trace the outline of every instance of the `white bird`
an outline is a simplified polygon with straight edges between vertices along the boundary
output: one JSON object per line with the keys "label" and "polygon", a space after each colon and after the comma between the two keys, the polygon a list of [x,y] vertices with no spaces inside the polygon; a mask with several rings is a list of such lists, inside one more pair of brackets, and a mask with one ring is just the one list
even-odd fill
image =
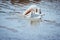
{"label": "white bird", "polygon": [[31,5],[23,14],[24,15],[28,18],[40,18],[41,16],[41,11],[39,7],[35,5]]}

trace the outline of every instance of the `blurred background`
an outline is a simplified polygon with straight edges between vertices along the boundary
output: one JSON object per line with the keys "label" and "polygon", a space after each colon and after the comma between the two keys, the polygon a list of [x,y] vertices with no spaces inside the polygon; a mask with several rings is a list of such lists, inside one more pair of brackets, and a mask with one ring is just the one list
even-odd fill
{"label": "blurred background", "polygon": [[[59,32],[60,28],[60,0],[0,0],[0,40],[60,40],[60,30]],[[36,5],[41,9],[41,13],[46,15],[43,15],[41,19],[28,19],[22,16],[21,14],[32,5]]]}

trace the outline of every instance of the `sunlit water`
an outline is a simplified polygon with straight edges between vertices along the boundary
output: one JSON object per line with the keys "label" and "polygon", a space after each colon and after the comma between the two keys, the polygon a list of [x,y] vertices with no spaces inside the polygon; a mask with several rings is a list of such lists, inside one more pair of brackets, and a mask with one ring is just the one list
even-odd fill
{"label": "sunlit water", "polygon": [[12,5],[12,4],[8,2],[4,3],[0,2],[0,40],[60,40],[60,3],[58,2],[45,2],[43,1],[38,4],[35,4],[40,7],[41,11],[42,14],[46,14],[44,15],[43,15],[42,19],[32,19],[26,18],[23,16],[20,15],[29,7],[29,6],[33,4],[34,3],[31,3],[27,5],[19,5],[21,4],[17,5]]}

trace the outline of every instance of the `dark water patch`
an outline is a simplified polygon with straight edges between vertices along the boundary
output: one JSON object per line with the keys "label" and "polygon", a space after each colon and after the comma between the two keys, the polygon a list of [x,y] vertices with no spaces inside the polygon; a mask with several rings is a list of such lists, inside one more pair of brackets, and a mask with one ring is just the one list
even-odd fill
{"label": "dark water patch", "polygon": [[14,14],[19,14],[21,12],[15,12],[17,11],[13,12],[9,12],[11,15],[11,13]]}
{"label": "dark water patch", "polygon": [[52,25],[56,24],[56,21],[54,20],[44,20],[44,22],[46,22],[48,24]]}
{"label": "dark water patch", "polygon": [[55,33],[56,37],[60,38],[60,34],[56,34]]}
{"label": "dark water patch", "polygon": [[11,16],[15,16],[13,17],[17,16],[19,16],[17,15],[21,13],[20,12],[16,12],[12,11],[14,12],[8,11],[10,12],[6,12],[6,15]]}
{"label": "dark water patch", "polygon": [[60,40],[60,38],[53,34],[54,35],[44,35],[46,36],[42,35],[40,35],[37,37],[41,40],[43,39],[46,40]]}
{"label": "dark water patch", "polygon": [[60,23],[56,23],[55,25],[56,27],[60,27]]}
{"label": "dark water patch", "polygon": [[0,4],[0,8],[8,9],[13,10],[15,9],[10,8],[8,5]]}
{"label": "dark water patch", "polygon": [[0,6],[0,8],[2,8],[11,10],[15,11],[13,10],[16,10],[8,7]]}
{"label": "dark water patch", "polygon": [[8,5],[4,4],[0,4],[0,6],[10,7]]}
{"label": "dark water patch", "polygon": [[47,22],[56,23],[56,21],[50,20],[43,20]]}
{"label": "dark water patch", "polygon": [[7,13],[4,11],[0,11],[0,13]]}
{"label": "dark water patch", "polygon": [[1,37],[0,39],[3,40],[21,40],[21,38],[13,37]]}
{"label": "dark water patch", "polygon": [[54,34],[49,40],[60,40],[60,34],[56,33],[58,34]]}
{"label": "dark water patch", "polygon": [[58,16],[60,16],[60,12],[55,14]]}
{"label": "dark water patch", "polygon": [[[20,18],[13,18],[9,17],[11,18],[8,17],[4,19],[7,19],[5,20],[13,21],[17,21],[18,23],[19,19]],[[20,19],[20,21],[21,21],[21,20]]]}
{"label": "dark water patch", "polygon": [[19,38],[11,38],[11,40],[22,40]]}
{"label": "dark water patch", "polygon": [[58,22],[54,20],[44,20],[44,24],[45,23],[51,26],[50,28],[60,27],[60,23],[56,23]]}
{"label": "dark water patch", "polygon": [[38,35],[38,38],[41,40],[47,40],[52,39],[52,36],[46,35],[41,34],[43,35]]}
{"label": "dark water patch", "polygon": [[53,25],[57,27],[60,27],[60,23],[58,23],[55,21],[47,20],[43,20],[47,22],[47,24],[49,24]]}
{"label": "dark water patch", "polygon": [[0,28],[8,29],[9,30],[13,32],[19,32],[17,30],[13,28],[9,28],[5,26],[0,26]]}

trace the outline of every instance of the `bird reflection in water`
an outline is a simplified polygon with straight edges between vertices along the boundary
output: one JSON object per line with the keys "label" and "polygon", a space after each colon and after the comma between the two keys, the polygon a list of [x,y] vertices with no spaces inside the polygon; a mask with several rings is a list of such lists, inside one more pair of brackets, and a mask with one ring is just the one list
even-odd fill
{"label": "bird reflection in water", "polygon": [[41,23],[42,21],[42,19],[40,18],[38,19],[32,19],[30,20],[30,24],[33,26],[35,26]]}

